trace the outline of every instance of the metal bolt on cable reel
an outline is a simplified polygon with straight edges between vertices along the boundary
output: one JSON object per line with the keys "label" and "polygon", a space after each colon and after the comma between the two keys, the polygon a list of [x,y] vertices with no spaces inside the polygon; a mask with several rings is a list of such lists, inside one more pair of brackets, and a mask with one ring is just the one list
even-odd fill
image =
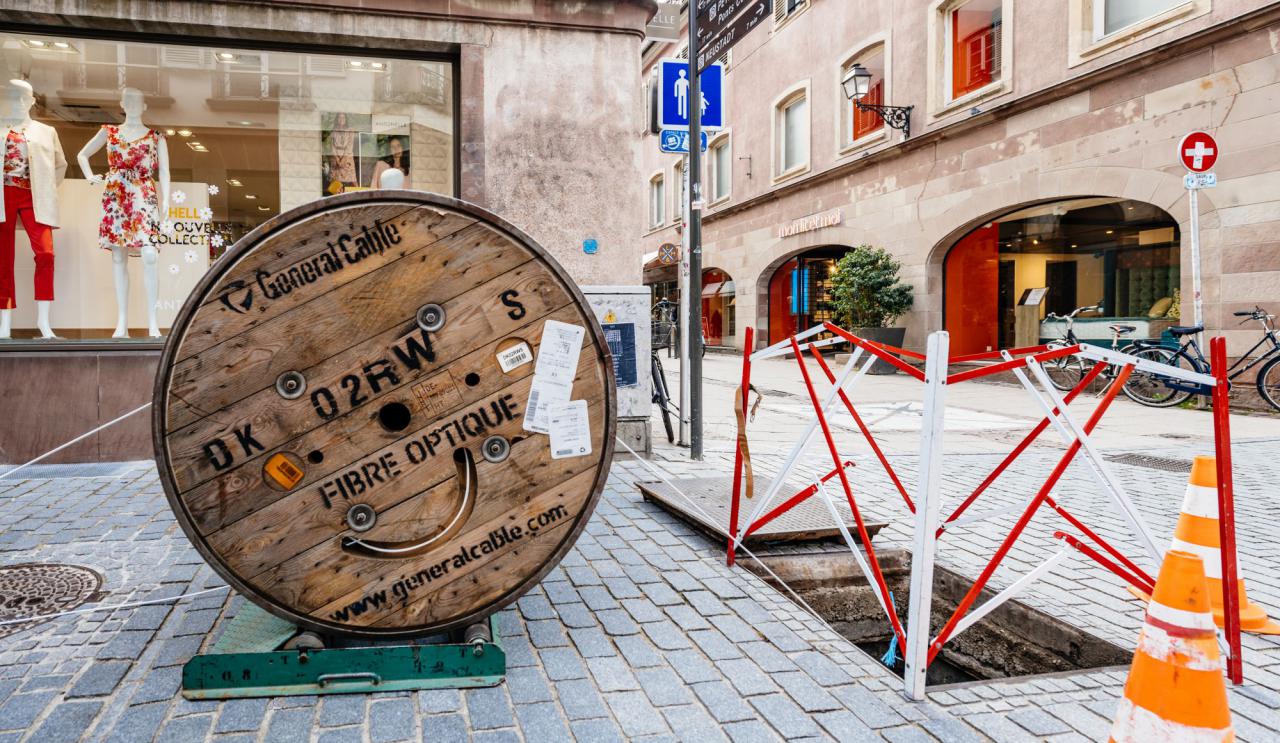
{"label": "metal bolt on cable reel", "polygon": [[[391,638],[425,635],[469,627],[522,595],[561,559],[584,528],[608,476],[616,414],[614,383],[606,341],[589,305],[565,272],[534,241],[496,216],[464,202],[425,193],[383,190],[326,198],[278,216],[246,235],[204,276],[181,310],[164,350],[154,392],[154,442],[161,481],[183,531],[213,568],[249,601],[304,628],[322,633]],[[536,412],[538,394],[568,380],[577,408],[545,406]],[[549,433],[573,437],[573,446],[553,452]]]}

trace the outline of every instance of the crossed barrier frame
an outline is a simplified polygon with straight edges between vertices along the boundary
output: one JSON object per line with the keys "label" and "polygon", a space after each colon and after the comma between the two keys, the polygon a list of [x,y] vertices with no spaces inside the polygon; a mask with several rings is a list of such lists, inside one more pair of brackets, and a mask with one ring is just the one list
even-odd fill
{"label": "crossed barrier frame", "polygon": [[[1236,685],[1243,681],[1230,440],[1225,338],[1210,339],[1211,374],[1205,374],[1084,344],[1054,347],[1041,345],[950,357],[947,332],[930,333],[924,354],[864,339],[828,321],[754,352],[754,328],[746,327],[740,394],[749,392],[753,363],[792,354],[797,364],[814,412],[763,497],[756,499],[748,515],[742,511],[746,431],[741,431],[736,446],[726,561],[732,566],[744,538],[812,496],[820,498],[869,583],[905,656],[904,692],[910,699],[924,699],[926,671],[945,644],[1074,554],[1084,555],[1143,593],[1151,594],[1153,575],[1085,524],[1051,495],[1061,476],[1082,451],[1091,477],[1129,528],[1156,570],[1164,557],[1145,522],[1090,437],[1134,370],[1152,373],[1211,389],[1217,473],[1227,674]],[[1043,417],[945,520],[941,515],[941,484],[947,387],[1004,372],[1011,372],[1039,407]],[[853,462],[841,458],[831,428],[831,416],[840,412],[837,402],[852,419],[914,519],[909,598],[906,625],[898,617],[848,475]],[[919,478],[913,494],[899,477],[849,396],[876,362],[891,365],[924,385]],[[936,637],[929,637],[934,565],[938,543],[950,528],[1011,513],[1021,514]],[[1024,504],[966,516],[969,507],[1051,426],[1068,447],[1037,491]],[[1058,551],[977,608],[974,603],[1031,520],[1046,506],[1085,537],[1057,530]],[[775,507],[768,509],[821,431],[832,468]],[[1070,355],[1095,362],[1073,389],[1063,395],[1051,384],[1042,364]],[[1068,407],[1110,365],[1120,369],[1089,418],[1081,423]],[[840,372],[832,371],[820,350],[838,343],[849,343],[853,350]],[[838,510],[828,484],[838,481],[852,516],[860,546]],[[821,396],[805,357],[808,353],[828,387]],[[949,365],[964,362],[991,362],[953,372]],[[923,369],[902,359],[923,362]]]}

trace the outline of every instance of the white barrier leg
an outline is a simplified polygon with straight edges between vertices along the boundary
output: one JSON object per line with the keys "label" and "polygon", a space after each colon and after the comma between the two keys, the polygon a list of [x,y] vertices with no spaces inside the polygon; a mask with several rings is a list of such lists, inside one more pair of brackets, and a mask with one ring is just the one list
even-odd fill
{"label": "white barrier leg", "polygon": [[949,333],[938,330],[928,336],[925,371],[925,391],[921,439],[920,478],[915,502],[916,506],[906,646],[904,650],[905,659],[904,690],[907,697],[913,700],[924,700],[930,636],[930,623],[936,538],[940,516],[943,440],[946,381],[948,371]]}

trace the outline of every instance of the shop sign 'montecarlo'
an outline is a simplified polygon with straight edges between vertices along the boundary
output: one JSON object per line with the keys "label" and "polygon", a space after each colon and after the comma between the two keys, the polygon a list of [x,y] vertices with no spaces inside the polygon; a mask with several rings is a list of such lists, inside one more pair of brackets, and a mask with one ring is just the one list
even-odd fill
{"label": "shop sign 'montecarlo'", "polygon": [[843,222],[843,214],[841,209],[835,209],[826,212],[799,218],[777,227],[777,238],[783,238],[827,227],[837,226]]}

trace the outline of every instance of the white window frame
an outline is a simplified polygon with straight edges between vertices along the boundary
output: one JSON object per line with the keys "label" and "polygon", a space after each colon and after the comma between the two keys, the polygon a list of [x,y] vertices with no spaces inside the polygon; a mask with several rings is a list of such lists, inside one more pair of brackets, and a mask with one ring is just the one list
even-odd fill
{"label": "white window frame", "polygon": [[670,224],[681,224],[683,217],[687,197],[686,184],[684,176],[684,157],[674,163],[672,171],[674,188],[672,192],[674,203],[670,219]]}
{"label": "white window frame", "polygon": [[[728,201],[732,194],[733,155],[732,144],[729,131],[725,129],[709,140],[707,153],[708,157],[711,191],[712,197],[708,203],[712,205],[718,204]],[[728,166],[728,176],[723,194],[716,194],[722,184],[715,163],[715,151],[720,148],[724,148],[729,159]]]}
{"label": "white window frame", "polygon": [[887,33],[880,33],[863,40],[841,55],[842,62],[836,70],[836,88],[839,98],[838,110],[842,111],[835,138],[836,151],[841,158],[885,142],[890,137],[890,128],[886,124],[874,133],[858,140],[853,140],[852,131],[854,104],[847,98],[843,85],[843,78],[853,64],[865,58],[880,48],[884,59],[884,105],[891,105],[892,97],[892,69],[890,53],[890,41]]}
{"label": "white window frame", "polygon": [[[810,80],[805,80],[789,88],[772,102],[771,170],[774,184],[792,179],[809,171],[812,163],[812,129],[813,111]],[[784,160],[785,136],[784,126],[786,109],[802,99],[806,102],[806,116],[803,125],[806,139],[805,144],[806,151],[804,161],[788,169],[783,169]]]}
{"label": "white window frame", "polygon": [[812,5],[812,0],[799,0],[791,10],[787,10],[788,4],[788,0],[774,0],[774,26],[775,30],[782,27],[792,19],[798,16],[806,10]]}
{"label": "white window frame", "polygon": [[[649,180],[648,201],[648,218],[650,231],[666,226],[666,203],[667,199],[665,186],[666,182],[665,173],[659,172],[652,175]],[[656,187],[661,188],[661,193],[655,196]],[[660,208],[661,214],[657,213]]]}
{"label": "white window frame", "polygon": [[1104,54],[1118,50],[1138,41],[1211,12],[1213,0],[1186,0],[1163,11],[1108,34],[1103,34],[1104,24],[1105,0],[1070,0],[1069,13],[1069,23],[1073,31],[1070,35],[1068,67],[1074,67]]}
{"label": "white window frame", "polygon": [[929,9],[928,23],[930,43],[928,47],[930,59],[929,68],[932,78],[930,87],[933,92],[931,118],[940,118],[974,106],[979,103],[1011,91],[1014,71],[1014,10],[1012,0],[1001,0],[1001,26],[1000,67],[998,79],[983,87],[958,97],[952,98],[952,53],[950,13],[975,0],[932,0]]}

